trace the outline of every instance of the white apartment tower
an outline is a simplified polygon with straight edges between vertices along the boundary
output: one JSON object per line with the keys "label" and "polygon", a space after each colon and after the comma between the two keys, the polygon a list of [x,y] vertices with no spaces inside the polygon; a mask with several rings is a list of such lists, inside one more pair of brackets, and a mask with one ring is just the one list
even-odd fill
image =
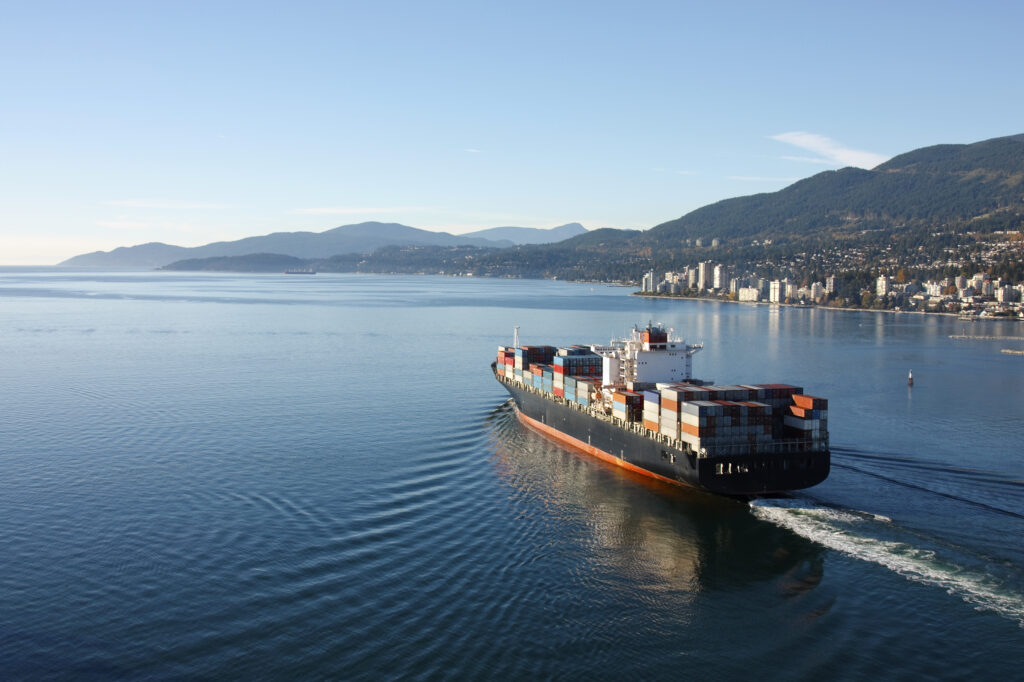
{"label": "white apartment tower", "polygon": [[715,289],[722,290],[728,288],[729,281],[728,274],[728,270],[727,266],[719,264],[714,267],[713,276],[713,288]]}

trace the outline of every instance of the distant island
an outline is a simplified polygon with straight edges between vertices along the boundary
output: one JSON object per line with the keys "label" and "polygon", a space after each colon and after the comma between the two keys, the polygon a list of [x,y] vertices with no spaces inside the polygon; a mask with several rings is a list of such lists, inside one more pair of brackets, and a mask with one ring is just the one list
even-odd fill
{"label": "distant island", "polygon": [[151,243],[79,255],[60,263],[61,266],[89,267],[161,267],[182,261],[195,262],[204,259],[212,259],[230,269],[234,269],[225,258],[242,257],[249,267],[264,268],[268,258],[252,258],[256,255],[278,254],[284,258],[311,259],[354,253],[369,253],[388,246],[438,246],[442,247],[463,246],[498,248],[527,244],[553,243],[586,233],[586,229],[579,223],[571,223],[548,229],[517,227],[496,227],[460,235],[429,231],[395,223],[366,222],[338,227],[322,232],[281,232],[226,242],[218,242],[196,247],[182,247],[159,243]]}

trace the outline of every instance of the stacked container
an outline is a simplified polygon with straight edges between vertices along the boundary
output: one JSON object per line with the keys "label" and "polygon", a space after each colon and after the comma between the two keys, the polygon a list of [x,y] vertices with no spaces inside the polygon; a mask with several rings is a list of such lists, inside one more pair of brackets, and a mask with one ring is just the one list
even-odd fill
{"label": "stacked container", "polygon": [[663,435],[676,439],[680,438],[680,404],[686,400],[685,392],[680,389],[677,384],[669,384],[660,390],[660,401],[659,432]]}
{"label": "stacked container", "polygon": [[529,367],[529,374],[528,384],[539,390],[543,390],[543,366],[538,364],[538,365],[531,364]]}
{"label": "stacked container", "polygon": [[792,402],[783,418],[787,437],[815,442],[820,440],[827,432],[827,418],[828,404],[827,399],[801,394],[795,394],[791,396]]}
{"label": "stacked container", "polygon": [[599,390],[600,384],[600,379],[584,378],[576,378],[576,402],[583,406],[590,406],[594,400],[596,394]]}
{"label": "stacked container", "polygon": [[557,349],[552,346],[521,346],[515,349],[515,358],[514,367],[523,370],[528,370],[531,364],[549,364],[553,361]]}
{"label": "stacked container", "polygon": [[660,422],[661,396],[659,392],[649,390],[644,392],[643,424],[646,429],[656,432],[660,431]]}
{"label": "stacked container", "polygon": [[631,422],[638,421],[642,418],[644,398],[643,394],[631,391],[620,389],[612,389],[612,410],[613,416],[624,421]]}
{"label": "stacked container", "polygon": [[507,378],[513,378],[515,375],[515,349],[512,347],[499,346],[497,354],[496,369],[499,374]]}
{"label": "stacked container", "polygon": [[601,357],[589,351],[585,346],[572,346],[559,348],[552,362],[553,378],[552,387],[554,395],[566,398],[565,387],[566,378],[572,377],[601,375]]}
{"label": "stacked container", "polygon": [[[567,376],[600,376],[602,372],[601,356],[574,347],[570,349],[559,349],[559,354],[554,357],[552,363],[554,368],[560,373]],[[562,355],[562,351],[573,351],[572,355]]]}
{"label": "stacked container", "polygon": [[710,449],[721,446],[755,445],[772,441],[772,409],[769,405],[753,401],[741,401],[714,400],[686,402],[681,404],[681,434],[680,439],[689,444],[695,449],[703,448]]}
{"label": "stacked container", "polygon": [[[641,422],[646,429],[683,442],[698,450],[706,450],[709,454],[735,452],[737,447],[750,448],[781,438],[798,440],[817,446],[827,439],[827,399],[804,395],[802,388],[784,384],[742,385],[703,385],[684,382],[656,383],[657,390],[640,390],[652,384],[614,388],[611,392],[613,416],[625,422]],[[504,376],[516,379],[543,392],[586,407],[601,401],[603,358],[584,346],[524,346],[517,348],[498,346],[496,370]]]}
{"label": "stacked container", "polygon": [[[563,390],[562,397],[571,402],[576,402],[576,397],[577,381],[575,377],[569,376],[563,376]],[[556,381],[558,376],[556,373]]]}

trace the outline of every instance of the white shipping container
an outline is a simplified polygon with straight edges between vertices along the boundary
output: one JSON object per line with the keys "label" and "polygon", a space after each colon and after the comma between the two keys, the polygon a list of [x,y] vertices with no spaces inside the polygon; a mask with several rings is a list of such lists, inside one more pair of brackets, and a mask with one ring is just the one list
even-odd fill
{"label": "white shipping container", "polygon": [[698,427],[707,427],[707,416],[700,416],[683,412],[680,415],[680,422],[686,424]]}

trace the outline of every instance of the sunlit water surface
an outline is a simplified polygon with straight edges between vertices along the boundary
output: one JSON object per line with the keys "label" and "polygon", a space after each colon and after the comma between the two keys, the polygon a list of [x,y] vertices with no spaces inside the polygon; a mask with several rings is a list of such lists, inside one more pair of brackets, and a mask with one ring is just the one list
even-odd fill
{"label": "sunlit water surface", "polygon": [[[913,679],[918,676],[1017,678],[1024,641],[1024,360],[1000,349],[1023,348],[1024,325],[930,317],[640,299],[624,288],[554,282],[342,275],[310,277],[78,272],[11,269],[0,270],[0,677],[519,678]],[[788,498],[743,503],[652,483],[562,449],[519,425],[487,366],[518,324],[524,343],[604,342],[652,319],[705,346],[695,360],[696,374],[724,383],[788,382],[829,398],[833,472],[824,484]],[[963,333],[999,339],[951,339]]]}

